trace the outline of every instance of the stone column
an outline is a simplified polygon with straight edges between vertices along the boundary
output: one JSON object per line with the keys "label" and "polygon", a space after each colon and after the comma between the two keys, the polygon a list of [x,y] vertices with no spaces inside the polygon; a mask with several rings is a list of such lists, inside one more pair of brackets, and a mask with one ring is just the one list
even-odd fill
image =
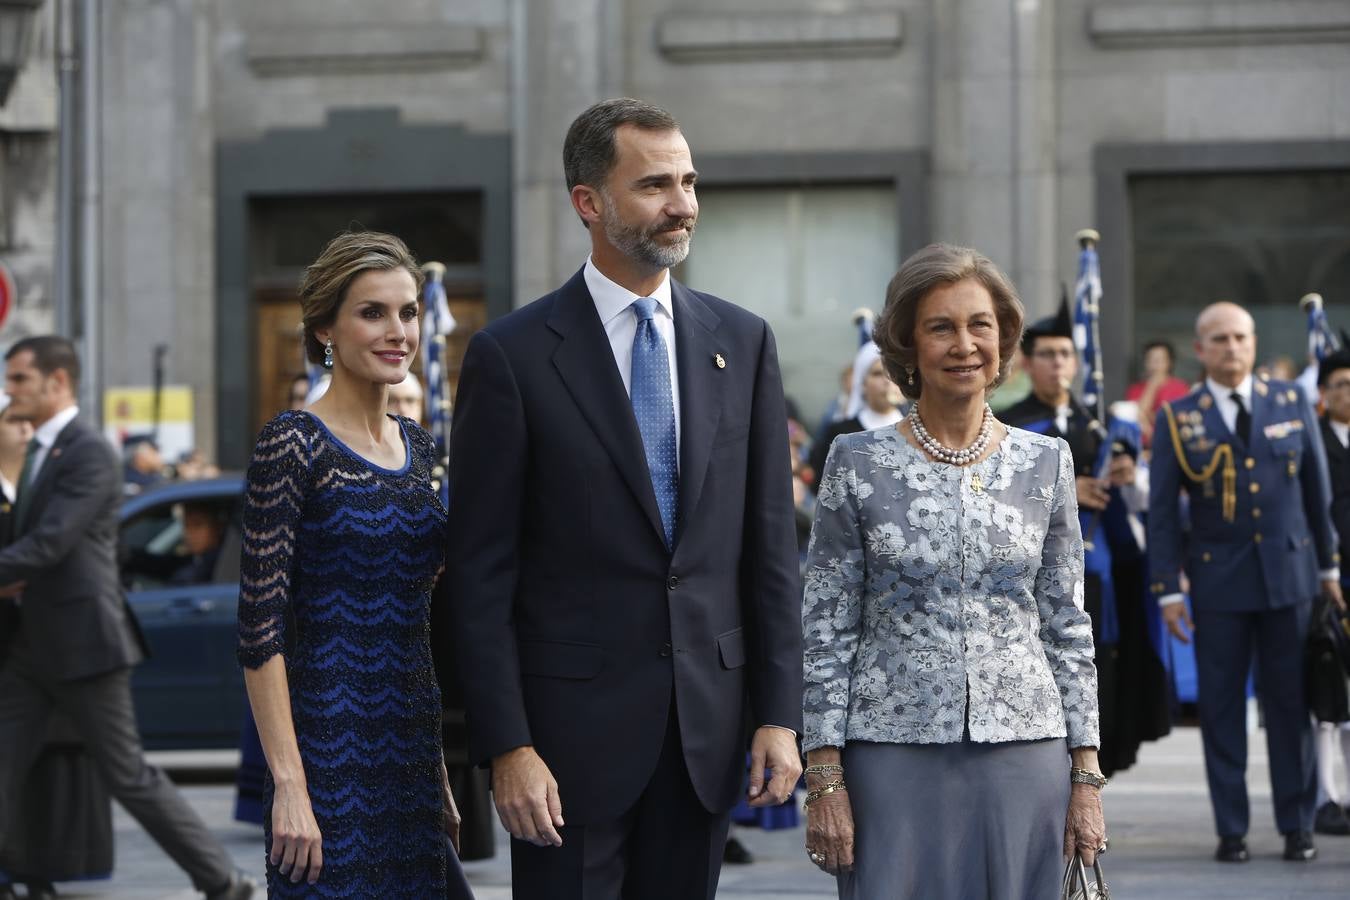
{"label": "stone column", "polygon": [[193,388],[195,441],[212,456],[216,450],[214,264],[214,140],[211,85],[212,45],[209,0],[130,0],[103,15],[103,259],[101,285],[103,309],[103,383],[107,386],[152,384],[152,347],[167,343],[166,384],[187,384]]}
{"label": "stone column", "polygon": [[1056,213],[1056,103],[1054,73],[1054,0],[936,0],[933,5],[934,28],[933,103],[933,231],[939,239],[969,244],[986,253],[1012,276],[1032,317],[1050,311],[1058,294],[1057,249],[1062,242],[1071,249],[1071,235],[1061,235]]}
{"label": "stone column", "polygon": [[514,154],[515,303],[518,307],[557,287],[580,267],[590,249],[587,233],[570,206],[563,173],[562,148],[566,130],[576,116],[595,101],[623,93],[622,0],[512,0],[512,123]]}

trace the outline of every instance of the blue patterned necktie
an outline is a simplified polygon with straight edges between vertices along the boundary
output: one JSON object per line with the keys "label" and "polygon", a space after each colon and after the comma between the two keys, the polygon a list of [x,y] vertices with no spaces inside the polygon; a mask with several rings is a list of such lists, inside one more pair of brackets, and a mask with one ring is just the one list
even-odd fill
{"label": "blue patterned necktie", "polygon": [[632,354],[630,398],[639,429],[668,547],[672,546],[675,529],[679,478],[677,459],[675,416],[667,348],[653,318],[657,303],[653,298],[640,298],[631,303],[637,322]]}

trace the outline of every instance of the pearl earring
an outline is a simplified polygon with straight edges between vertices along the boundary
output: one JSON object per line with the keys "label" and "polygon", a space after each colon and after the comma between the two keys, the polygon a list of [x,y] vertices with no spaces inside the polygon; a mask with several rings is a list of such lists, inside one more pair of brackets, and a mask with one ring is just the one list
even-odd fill
{"label": "pearl earring", "polygon": [[329,369],[333,368],[333,343],[330,337],[326,342],[324,352],[323,367]]}

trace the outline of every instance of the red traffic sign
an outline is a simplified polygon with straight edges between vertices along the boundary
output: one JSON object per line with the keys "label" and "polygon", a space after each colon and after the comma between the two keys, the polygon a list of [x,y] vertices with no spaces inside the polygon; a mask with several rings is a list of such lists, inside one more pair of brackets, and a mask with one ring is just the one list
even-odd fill
{"label": "red traffic sign", "polygon": [[9,268],[4,262],[0,262],[0,329],[3,328],[14,306],[16,295],[15,283]]}

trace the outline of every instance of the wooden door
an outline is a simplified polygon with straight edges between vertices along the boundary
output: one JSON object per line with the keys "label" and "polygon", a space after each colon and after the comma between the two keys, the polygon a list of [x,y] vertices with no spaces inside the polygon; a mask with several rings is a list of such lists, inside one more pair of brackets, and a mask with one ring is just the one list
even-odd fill
{"label": "wooden door", "polygon": [[289,387],[294,378],[305,373],[301,336],[301,306],[293,290],[263,289],[255,292],[255,307],[257,327],[257,367],[253,405],[253,427],[255,435],[264,424],[279,412],[289,407]]}

